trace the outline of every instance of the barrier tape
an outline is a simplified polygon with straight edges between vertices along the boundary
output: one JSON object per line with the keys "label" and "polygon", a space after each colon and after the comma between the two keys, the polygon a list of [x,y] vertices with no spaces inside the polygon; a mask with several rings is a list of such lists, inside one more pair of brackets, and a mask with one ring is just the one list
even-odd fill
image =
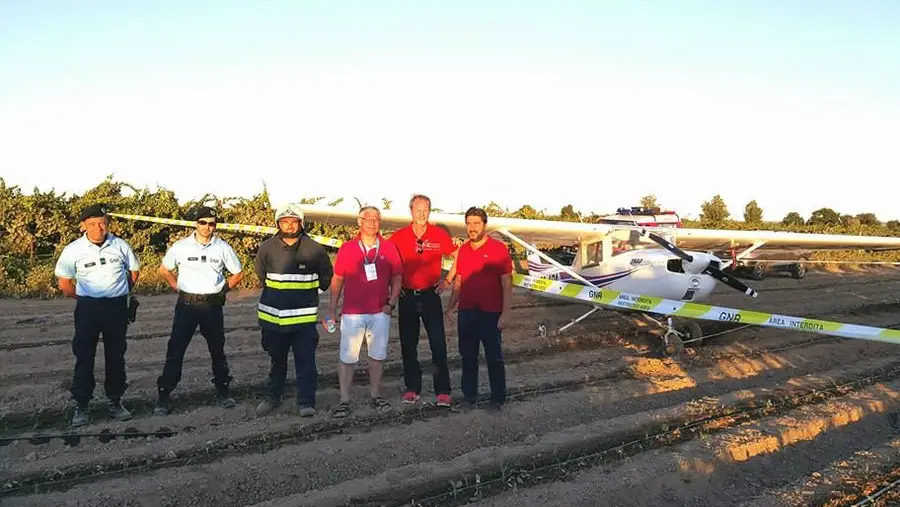
{"label": "barrier tape", "polygon": [[513,285],[531,291],[608,307],[703,320],[751,325],[849,338],[900,344],[900,330],[783,315],[672,300],[651,296],[628,293],[551,280],[543,278],[513,273]]}
{"label": "barrier tape", "polygon": [[[621,292],[543,278],[512,272],[512,282],[514,286],[535,292],[607,307],[664,315],[711,321],[751,325],[849,338],[900,344],[900,330],[814,319],[664,299],[659,297]],[[109,215],[127,219],[193,227],[196,223],[189,221],[145,216],[110,213]],[[278,230],[273,227],[220,223],[216,228],[241,232],[274,234]],[[312,239],[326,246],[338,247],[343,244],[342,240],[315,235],[309,235]],[[452,261],[445,259],[443,263],[444,269],[450,269]]]}

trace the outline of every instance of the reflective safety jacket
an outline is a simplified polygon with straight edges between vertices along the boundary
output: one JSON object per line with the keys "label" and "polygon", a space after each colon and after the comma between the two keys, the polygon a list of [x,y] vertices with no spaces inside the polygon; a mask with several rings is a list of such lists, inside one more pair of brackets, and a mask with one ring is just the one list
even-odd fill
{"label": "reflective safety jacket", "polygon": [[304,231],[293,245],[286,245],[280,232],[262,243],[258,250],[255,261],[255,271],[263,287],[258,306],[258,322],[263,329],[281,332],[290,332],[304,325],[316,325],[318,318],[319,290],[325,291],[329,288],[333,277],[333,266],[323,246],[311,239]]}

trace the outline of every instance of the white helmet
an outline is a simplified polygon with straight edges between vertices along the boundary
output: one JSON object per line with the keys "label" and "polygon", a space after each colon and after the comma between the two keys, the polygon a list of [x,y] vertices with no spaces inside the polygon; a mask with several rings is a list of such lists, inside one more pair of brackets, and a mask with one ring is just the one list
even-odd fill
{"label": "white helmet", "polygon": [[275,213],[275,222],[277,223],[281,218],[290,217],[297,218],[301,223],[304,219],[304,214],[299,208],[296,203],[289,203],[285,205],[278,208]]}

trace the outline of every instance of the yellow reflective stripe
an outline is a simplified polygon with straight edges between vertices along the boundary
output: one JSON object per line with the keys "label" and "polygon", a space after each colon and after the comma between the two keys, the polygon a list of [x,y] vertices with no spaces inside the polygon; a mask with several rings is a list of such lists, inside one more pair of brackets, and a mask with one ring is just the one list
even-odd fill
{"label": "yellow reflective stripe", "polygon": [[290,281],[284,282],[266,279],[265,284],[268,287],[276,289],[315,289],[319,288],[320,284],[318,280],[307,282],[294,282]]}
{"label": "yellow reflective stripe", "polygon": [[262,311],[258,311],[258,316],[261,320],[283,326],[290,325],[308,323],[314,323],[318,320],[316,315],[307,315],[288,317],[279,317],[271,315]]}
{"label": "yellow reflective stripe", "polygon": [[280,281],[305,281],[318,280],[319,278],[318,273],[302,274],[271,273],[266,273],[266,277],[273,280]]}

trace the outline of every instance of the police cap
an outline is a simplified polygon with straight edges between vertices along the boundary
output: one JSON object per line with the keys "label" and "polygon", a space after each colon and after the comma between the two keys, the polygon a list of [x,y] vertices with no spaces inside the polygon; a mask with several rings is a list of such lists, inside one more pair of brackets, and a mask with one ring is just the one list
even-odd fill
{"label": "police cap", "polygon": [[202,206],[194,211],[193,216],[193,220],[197,221],[205,218],[209,218],[216,219],[217,215],[215,209],[206,206]]}
{"label": "police cap", "polygon": [[99,203],[92,205],[88,206],[82,209],[80,216],[80,221],[86,220],[90,218],[101,217],[106,217],[108,210],[105,204]]}

